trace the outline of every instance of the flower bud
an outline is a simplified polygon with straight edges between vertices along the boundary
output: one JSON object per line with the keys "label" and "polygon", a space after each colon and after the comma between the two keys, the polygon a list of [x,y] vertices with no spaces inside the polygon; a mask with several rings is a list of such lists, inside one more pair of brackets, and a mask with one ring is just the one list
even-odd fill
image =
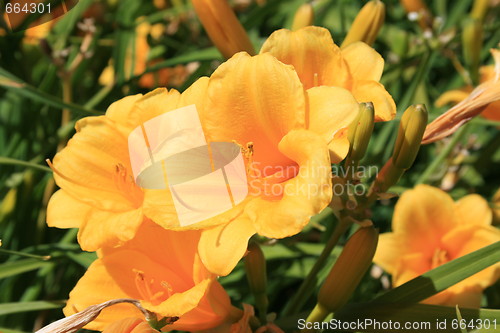
{"label": "flower bud", "polygon": [[250,242],[248,248],[248,252],[245,258],[244,262],[250,289],[254,295],[256,303],[255,304],[261,316],[265,316],[267,311],[268,304],[267,291],[267,284],[266,261],[263,253],[259,245],[255,242]]}
{"label": "flower bud", "polygon": [[299,7],[299,8],[296,12],[293,21],[292,26],[292,30],[295,31],[300,29],[301,28],[312,25],[312,24],[314,20],[314,12],[313,7],[310,3],[306,3]]}
{"label": "flower bud", "polygon": [[471,15],[472,17],[481,21],[483,20],[490,5],[490,0],[474,0],[473,6],[471,11]]}
{"label": "flower bud", "polygon": [[16,204],[17,192],[17,188],[11,188],[7,193],[3,199],[0,205],[0,222],[2,222],[6,217],[12,213],[14,209]]}
{"label": "flower bud", "polygon": [[483,41],[483,27],[482,22],[478,19],[471,17],[465,20],[463,28],[462,39],[463,48],[462,49],[465,63],[470,74],[470,76],[474,84],[477,84],[479,75],[479,67],[481,60],[481,52]]}
{"label": "flower bud", "polygon": [[352,161],[358,161],[362,159],[366,151],[373,131],[374,125],[374,108],[373,103],[369,102],[365,103],[360,103],[359,113],[355,120],[352,122],[348,129],[348,138],[350,145],[350,151],[349,156]]}
{"label": "flower bud", "polygon": [[406,169],[410,168],[414,161],[419,150],[424,132],[427,124],[428,114],[425,105],[421,104],[417,104],[409,107],[404,113],[401,119],[397,138],[392,157],[393,165],[402,169]]}
{"label": "flower bud", "polygon": [[195,10],[203,25],[209,37],[225,58],[230,58],[237,52],[245,51],[251,55],[255,54],[253,46],[246,32],[226,0],[193,0],[192,2]]}
{"label": "flower bud", "polygon": [[360,41],[364,42],[369,45],[373,44],[384,22],[385,16],[385,4],[379,0],[371,0],[362,8],[356,17],[350,29],[341,46],[341,47],[345,47],[355,42]]}
{"label": "flower bud", "polygon": [[371,264],[378,242],[378,231],[371,225],[368,227],[362,227],[350,237],[340,255],[331,270],[319,292],[318,299],[318,306],[332,312],[336,311],[347,303],[352,294]]}

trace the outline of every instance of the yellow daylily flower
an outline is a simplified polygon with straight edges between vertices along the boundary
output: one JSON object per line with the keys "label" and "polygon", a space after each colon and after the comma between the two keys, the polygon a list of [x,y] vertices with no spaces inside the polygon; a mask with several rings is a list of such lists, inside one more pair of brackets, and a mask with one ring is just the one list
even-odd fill
{"label": "yellow daylily flower", "polygon": [[[422,144],[426,144],[434,142],[453,134],[456,130],[476,116],[482,113],[488,118],[494,120],[499,120],[500,116],[499,108],[500,94],[500,50],[496,49],[490,49],[496,65],[481,68],[481,84],[474,89],[468,88],[451,91],[440,97],[436,103],[440,105],[463,98],[460,102],[441,115],[428,125],[424,134]],[[470,90],[469,95],[465,93]]]}
{"label": "yellow daylily flower", "polygon": [[[450,196],[442,190],[426,185],[419,185],[413,189],[405,192],[396,204],[392,222],[392,232],[381,234],[379,241],[379,245],[373,261],[392,275],[394,288],[434,268],[500,240],[500,231],[491,225],[492,214],[487,202],[479,195],[471,194],[454,203]],[[467,307],[479,307],[483,290],[496,282],[500,276],[500,262],[423,301],[425,303]]]}
{"label": "yellow daylily flower", "polygon": [[[213,328],[226,323],[230,324],[238,320],[243,315],[241,311],[231,306],[229,297],[213,275],[202,265],[197,253],[197,246],[201,231],[176,232],[163,229],[156,224],[149,221],[141,225],[135,238],[118,248],[104,247],[99,253],[99,257],[90,267],[71,292],[64,312],[67,317],[83,310],[92,305],[111,300],[125,298],[139,300],[143,308],[157,315],[159,322],[163,317],[175,319],[164,330],[176,330],[199,331]],[[143,327],[137,332],[148,332],[148,326],[143,324],[144,314],[134,305],[127,303],[121,303],[103,309],[97,318],[84,327],[107,332],[113,332],[126,325],[130,328],[135,324]]]}
{"label": "yellow daylily flower", "polygon": [[[294,68],[284,64],[268,53],[252,57],[245,53],[238,53],[214,72],[211,78],[201,78],[181,95],[175,90],[158,89],[144,96],[130,96],[112,105],[104,116],[85,118],[77,123],[77,133],[54,159],[55,180],[62,189],[52,197],[48,210],[48,225],[60,227],[80,227],[79,241],[83,249],[94,250],[104,246],[117,246],[134,237],[145,216],[167,229],[204,229],[199,244],[199,253],[202,261],[209,270],[220,275],[227,275],[246,252],[248,239],[256,233],[272,238],[284,238],[300,232],[312,216],[318,213],[328,205],[332,197],[330,160],[327,146],[337,132],[347,127],[357,115],[358,104],[350,92],[344,88],[321,86],[305,90]],[[140,189],[133,181],[127,146],[127,137],[132,130],[148,120],[171,110],[192,104],[196,105],[207,142],[236,142],[243,146],[252,143],[253,152],[246,162],[250,193],[244,201],[224,213],[192,225],[181,228],[171,194],[167,189]]]}
{"label": "yellow daylily flower", "polygon": [[[341,87],[350,91],[359,103],[364,102],[373,102],[375,109],[375,121],[387,121],[393,119],[396,113],[396,106],[391,96],[379,82],[384,68],[384,60],[374,49],[362,42],[354,42],[341,50],[334,42],[328,30],[320,27],[310,26],[294,31],[283,29],[274,32],[266,41],[262,47],[260,53],[270,53],[283,63],[293,65],[302,83],[306,89],[323,86],[336,87]],[[337,132],[334,138],[329,144],[331,155],[332,163],[340,162],[347,154],[349,147],[346,132]]]}

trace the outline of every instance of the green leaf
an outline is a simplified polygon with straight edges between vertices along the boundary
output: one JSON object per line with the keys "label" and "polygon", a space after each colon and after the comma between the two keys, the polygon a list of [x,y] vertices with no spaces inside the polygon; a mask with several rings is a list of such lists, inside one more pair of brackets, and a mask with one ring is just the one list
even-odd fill
{"label": "green leaf", "polygon": [[0,279],[5,278],[23,273],[51,265],[52,263],[35,259],[28,258],[30,259],[24,259],[0,264]]}
{"label": "green leaf", "polygon": [[[443,333],[452,332],[457,333],[461,332],[460,323],[464,323],[469,331],[474,328],[478,328],[479,323],[485,324],[489,322],[490,326],[485,332],[500,332],[500,310],[482,309],[459,309],[462,316],[461,321],[457,316],[457,311],[455,307],[450,307],[422,304],[376,304],[371,302],[369,303],[355,304],[346,306],[340,311],[335,314],[335,319],[344,322],[350,322],[373,323],[369,326],[368,324],[360,331],[367,332],[378,332],[382,333],[399,332],[436,332]],[[381,327],[382,323],[387,324],[392,321],[392,328],[385,326]],[[416,325],[413,327],[406,327],[403,325]],[[374,323],[378,322],[378,326]]]}
{"label": "green leaf", "polygon": [[[42,310],[62,308],[65,304],[65,301],[34,301],[30,302],[20,302],[6,303],[0,304],[0,316],[8,314]],[[1,329],[0,332],[4,333]]]}
{"label": "green leaf", "polygon": [[500,261],[500,241],[476,251],[454,260],[425,273],[418,277],[390,291],[375,299],[374,302],[383,303],[417,303],[440,292],[474,274]]}
{"label": "green leaf", "polygon": [[27,332],[16,330],[9,329],[7,328],[0,327],[0,332],[3,333],[27,333]]}
{"label": "green leaf", "polygon": [[73,103],[66,103],[60,99],[44,92],[24,82],[16,77],[6,70],[0,67],[0,86],[17,94],[28,98],[54,107],[60,109],[68,109],[77,113],[86,115],[90,114],[95,115],[101,115],[104,113],[94,110],[85,108]]}

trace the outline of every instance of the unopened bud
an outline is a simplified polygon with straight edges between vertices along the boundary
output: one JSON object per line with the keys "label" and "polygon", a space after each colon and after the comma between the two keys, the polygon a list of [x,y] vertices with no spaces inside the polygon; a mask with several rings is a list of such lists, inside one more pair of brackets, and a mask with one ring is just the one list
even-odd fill
{"label": "unopened bud", "polygon": [[268,307],[267,286],[267,282],[266,261],[263,253],[257,242],[250,242],[247,254],[244,261],[249,285],[251,291],[254,295],[256,308],[258,309],[261,316],[265,316]]}
{"label": "unopened bud", "polygon": [[12,213],[14,209],[16,204],[17,192],[17,188],[11,188],[7,193],[3,199],[0,205],[0,222],[2,222],[6,217]]}
{"label": "unopened bud", "polygon": [[371,0],[362,8],[356,17],[350,29],[341,46],[345,47],[355,42],[360,41],[364,42],[369,45],[373,44],[385,20],[385,4],[379,0]]}
{"label": "unopened bud", "polygon": [[397,138],[392,157],[392,162],[397,168],[406,169],[410,168],[414,161],[419,150],[424,132],[427,124],[428,114],[425,105],[421,104],[417,104],[409,107],[404,113],[401,119]]}
{"label": "unopened bud", "polygon": [[192,0],[193,6],[205,29],[209,37],[225,58],[229,58],[236,53],[245,51],[251,55],[256,54],[253,46],[246,32],[226,0]]}
{"label": "unopened bud", "polygon": [[299,8],[296,12],[293,21],[292,26],[292,30],[295,31],[308,26],[312,25],[314,20],[314,12],[313,7],[310,3],[306,3],[299,7]]}
{"label": "unopened bud", "polygon": [[462,49],[465,63],[470,74],[473,83],[477,85],[479,74],[479,67],[481,59],[480,55],[483,43],[483,27],[482,22],[478,19],[472,17],[465,20],[463,28],[462,39],[463,48]]}
{"label": "unopened bud", "polygon": [[362,159],[366,151],[373,131],[374,125],[374,108],[373,103],[369,102],[365,103],[360,103],[359,113],[355,120],[352,122],[348,129],[348,138],[350,145],[350,151],[349,156],[352,161],[358,161]]}
{"label": "unopened bud", "polygon": [[350,237],[340,255],[331,270],[319,292],[318,299],[318,305],[330,312],[336,311],[347,303],[355,289],[370,266],[377,247],[378,239],[378,232],[372,225],[368,227],[362,227]]}
{"label": "unopened bud", "polygon": [[473,7],[472,6],[471,16],[476,19],[483,21],[488,9],[490,5],[490,0],[474,0]]}

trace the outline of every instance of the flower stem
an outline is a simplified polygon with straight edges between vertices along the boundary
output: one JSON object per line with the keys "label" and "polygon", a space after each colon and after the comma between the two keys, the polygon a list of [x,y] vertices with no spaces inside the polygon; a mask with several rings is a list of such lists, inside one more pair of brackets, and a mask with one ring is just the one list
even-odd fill
{"label": "flower stem", "polygon": [[[318,303],[308,316],[306,320],[306,322],[314,323],[319,322],[323,322],[325,319],[330,313],[330,311],[329,311]],[[312,328],[310,329],[306,328],[301,330],[302,333],[314,332],[318,331],[316,329]]]}
{"label": "flower stem", "polygon": [[439,167],[443,165],[444,161],[450,154],[457,144],[463,137],[467,131],[468,124],[458,130],[452,138],[447,145],[440,153],[432,162],[416,181],[416,185],[419,184],[426,183],[431,175],[434,175]]}
{"label": "flower stem", "polygon": [[291,299],[283,311],[283,316],[292,315],[299,312],[304,304],[313,292],[315,285],[317,276],[319,272],[325,265],[327,260],[338,241],[348,228],[350,224],[347,219],[340,219],[340,220],[335,227],[329,239],[311,270],[299,288],[296,294]]}

